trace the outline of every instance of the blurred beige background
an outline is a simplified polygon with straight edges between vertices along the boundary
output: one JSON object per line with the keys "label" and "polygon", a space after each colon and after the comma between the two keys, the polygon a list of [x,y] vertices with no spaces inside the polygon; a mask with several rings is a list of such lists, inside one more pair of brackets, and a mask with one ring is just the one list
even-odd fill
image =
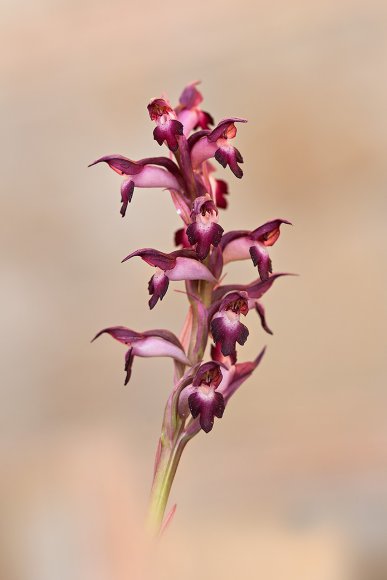
{"label": "blurred beige background", "polygon": [[[387,578],[387,455],[385,323],[386,272],[387,12],[386,2],[345,0],[270,2],[146,2],[85,0],[1,0],[2,207],[1,214],[2,282],[1,337],[2,369],[0,421],[1,497],[1,580],[94,580],[202,578],[288,580],[381,580]],[[295,227],[285,229],[272,254],[275,270],[301,273],[300,277],[279,280],[264,301],[274,336],[264,335],[253,315],[248,319],[251,335],[240,359],[250,360],[265,343],[270,347],[260,369],[236,396],[210,436],[200,435],[186,449],[171,495],[179,510],[157,558],[146,556],[139,531],[146,507],[155,449],[171,374],[171,361],[137,359],[129,388],[123,388],[123,348],[107,338],[90,346],[89,339],[103,326],[122,323],[138,330],[166,326],[178,333],[184,317],[185,297],[171,292],[151,314],[146,306],[146,285],[151,272],[140,260],[122,266],[119,261],[133,249],[146,246],[172,250],[172,233],[179,225],[166,192],[138,190],[124,220],[119,215],[119,178],[103,167],[85,168],[100,155],[119,152],[135,159],[159,153],[145,107],[150,97],[166,91],[174,103],[185,83],[201,78],[206,108],[218,119],[228,115],[246,116],[250,123],[239,130],[237,144],[245,159],[245,177],[240,182],[220,168],[218,174],[230,183],[230,209],[220,217],[224,229],[253,228],[274,216],[290,219]],[[255,275],[247,262],[228,268],[228,279],[251,281]]]}

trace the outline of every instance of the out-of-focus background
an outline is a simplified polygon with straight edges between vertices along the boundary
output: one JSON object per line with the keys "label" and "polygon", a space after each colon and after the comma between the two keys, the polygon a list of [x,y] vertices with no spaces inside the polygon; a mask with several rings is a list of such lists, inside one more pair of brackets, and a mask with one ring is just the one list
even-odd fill
{"label": "out-of-focus background", "polygon": [[[385,353],[387,132],[387,5],[374,0],[196,2],[192,3],[83,0],[1,0],[1,49],[2,183],[1,236],[2,259],[0,455],[1,467],[1,580],[96,580],[204,578],[286,580],[386,580],[387,485],[386,357]],[[274,336],[264,335],[253,315],[247,320],[251,335],[239,358],[248,361],[267,343],[268,353],[254,377],[244,385],[210,435],[201,434],[186,449],[171,496],[178,505],[176,517],[158,555],[149,556],[141,538],[155,448],[172,370],[170,361],[137,359],[129,388],[123,388],[123,347],[107,338],[90,345],[90,338],[105,325],[123,324],[139,330],[165,326],[178,333],[184,318],[185,298],[171,291],[151,313],[147,307],[146,285],[152,271],[140,260],[121,265],[120,260],[135,248],[147,246],[172,251],[172,232],[180,225],[166,192],[138,190],[124,220],[119,216],[119,177],[103,166],[87,169],[87,164],[103,154],[121,153],[135,159],[160,153],[146,109],[147,101],[165,91],[175,103],[185,83],[201,78],[205,107],[218,119],[229,115],[246,116],[250,124],[239,128],[236,144],[246,158],[241,182],[219,167],[218,175],[230,182],[230,209],[219,218],[225,229],[254,228],[274,216],[290,219],[295,227],[284,227],[272,254],[275,271],[299,272],[300,277],[280,279],[263,300]],[[251,281],[255,276],[250,262],[227,267],[229,280]]]}

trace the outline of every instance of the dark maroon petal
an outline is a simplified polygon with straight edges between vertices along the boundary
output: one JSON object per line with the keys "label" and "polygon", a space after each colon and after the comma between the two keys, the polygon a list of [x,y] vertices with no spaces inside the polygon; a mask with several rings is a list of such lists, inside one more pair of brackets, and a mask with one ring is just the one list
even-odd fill
{"label": "dark maroon petal", "polygon": [[221,344],[221,348],[223,355],[227,356],[235,354],[236,345],[237,341],[240,345],[244,345],[249,334],[247,327],[245,326],[237,319],[230,321],[226,314],[212,319],[210,326],[214,341]]}
{"label": "dark maroon petal", "polygon": [[227,132],[230,127],[236,122],[241,122],[246,124],[247,120],[240,118],[234,117],[236,118],[229,118],[221,120],[216,127],[212,130],[208,136],[208,139],[212,142],[216,142],[220,137],[228,138]]}
{"label": "dark maroon petal", "polygon": [[174,238],[174,242],[176,246],[180,246],[180,245],[184,248],[189,248],[191,244],[190,243],[187,236],[186,232],[186,228],[181,228],[175,232]]}
{"label": "dark maroon petal", "polygon": [[131,202],[133,196],[134,188],[134,182],[131,180],[124,180],[121,185],[121,200],[122,204],[120,212],[123,218],[125,216],[128,204],[129,203]]}
{"label": "dark maroon petal", "polygon": [[216,388],[221,383],[223,376],[220,367],[218,363],[213,361],[209,361],[209,362],[202,364],[197,371],[193,379],[193,386],[197,387],[203,384],[210,386],[211,385]]}
{"label": "dark maroon petal", "polygon": [[211,127],[209,126],[214,124],[214,120],[212,116],[207,112],[199,110],[197,113],[198,113],[198,120],[195,126],[194,127],[195,131],[199,126],[202,129],[206,130],[210,128]]}
{"label": "dark maroon petal", "polygon": [[122,262],[124,262],[134,257],[138,256],[142,258],[145,262],[152,266],[157,267],[165,271],[169,270],[175,267],[176,263],[176,257],[172,253],[168,254],[159,251],[151,248],[144,248],[133,252],[123,259]]}
{"label": "dark maroon petal", "polygon": [[281,273],[277,273],[270,276],[267,280],[263,281],[259,279],[247,285],[237,284],[233,284],[220,286],[214,291],[213,296],[213,300],[219,300],[228,293],[232,291],[238,291],[242,290],[247,292],[249,299],[259,299],[269,290],[276,279],[283,276],[291,275],[292,274]]}
{"label": "dark maroon petal", "polygon": [[218,343],[216,345],[212,344],[211,347],[211,358],[215,361],[224,364],[228,366],[227,362],[232,365],[235,365],[237,360],[237,356],[236,351],[230,355],[226,358],[222,353],[221,349],[221,345],[222,344]]}
{"label": "dark maroon petal", "polygon": [[290,221],[279,219],[275,219],[264,224],[256,229],[250,233],[251,238],[257,241],[262,242],[265,246],[269,246],[273,245],[278,238],[280,234],[280,225],[285,224],[292,225]]}
{"label": "dark maroon petal", "polygon": [[169,285],[169,280],[167,276],[163,274],[157,273],[153,275],[148,284],[148,291],[151,297],[148,303],[151,310],[157,304],[158,300],[162,300],[166,293]]}
{"label": "dark maroon petal", "polygon": [[195,222],[188,226],[186,231],[188,239],[191,245],[196,245],[196,251],[200,260],[204,260],[207,256],[210,250],[211,244],[215,247],[219,244],[224,230],[219,224],[213,223],[209,223],[205,225]]}
{"label": "dark maroon petal", "polygon": [[133,349],[131,348],[130,347],[125,356],[125,365],[124,369],[126,373],[124,384],[126,386],[131,378],[133,361],[134,360]]}
{"label": "dark maroon petal", "polygon": [[165,141],[169,149],[174,152],[178,149],[178,145],[177,136],[183,135],[183,127],[182,123],[176,120],[172,119],[162,124],[158,125],[153,131],[154,139],[159,143],[157,144],[162,145]]}
{"label": "dark maroon petal", "polygon": [[216,179],[215,192],[214,191],[216,204],[219,208],[226,209],[228,205],[227,199],[224,197],[229,193],[228,189],[228,185],[225,181],[220,179]]}
{"label": "dark maroon petal", "polygon": [[201,81],[195,81],[185,87],[179,99],[180,104],[185,108],[190,109],[198,106],[203,100],[202,94],[197,90],[196,86]]}
{"label": "dark maroon petal", "polygon": [[105,333],[109,334],[111,336],[118,341],[126,345],[130,344],[134,341],[141,339],[143,336],[142,334],[130,329],[123,326],[115,326],[113,327],[109,327],[99,331],[96,335],[92,340],[92,342],[100,336]]}
{"label": "dark maroon petal", "polygon": [[131,160],[121,155],[116,154],[114,155],[110,155],[104,156],[95,161],[88,166],[90,167],[102,162],[106,162],[114,171],[121,175],[125,174],[128,175],[135,175],[139,173],[143,170],[144,166],[137,162]]}
{"label": "dark maroon petal", "polygon": [[223,259],[222,252],[220,248],[220,246],[216,247],[216,249],[215,247],[210,256],[208,264],[208,267],[216,279],[219,279],[221,275],[223,267]]}
{"label": "dark maroon petal", "polygon": [[268,327],[265,316],[265,310],[262,304],[258,302],[256,302],[255,307],[255,309],[260,319],[262,327],[266,332],[272,335],[273,333],[269,327]]}
{"label": "dark maroon petal", "polygon": [[272,263],[270,257],[266,251],[261,249],[257,246],[252,246],[250,249],[250,253],[254,266],[258,266],[258,271],[262,281],[268,281],[269,275],[272,271]]}
{"label": "dark maroon petal", "polygon": [[228,145],[220,148],[215,152],[215,159],[225,168],[229,166],[231,170],[237,178],[241,178],[243,176],[243,172],[237,163],[243,163],[243,159],[239,151],[234,147]]}
{"label": "dark maroon petal", "polygon": [[200,416],[200,427],[207,433],[212,430],[215,416],[219,418],[223,416],[225,405],[223,395],[214,391],[206,396],[199,391],[198,391],[189,395],[188,402],[191,413],[194,418]]}

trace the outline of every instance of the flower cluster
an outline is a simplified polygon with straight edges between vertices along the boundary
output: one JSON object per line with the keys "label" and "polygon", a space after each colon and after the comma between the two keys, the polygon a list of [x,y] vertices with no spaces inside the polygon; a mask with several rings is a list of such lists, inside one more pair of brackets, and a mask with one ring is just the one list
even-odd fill
{"label": "flower cluster", "polygon": [[[180,339],[166,329],[138,332],[119,326],[103,329],[97,336],[106,333],[128,347],[125,357],[125,384],[130,380],[134,356],[147,357],[167,356],[173,359],[175,367],[174,382],[165,412],[159,451],[156,461],[155,482],[161,469],[163,452],[167,449],[171,457],[176,449],[202,430],[207,433],[212,430],[215,417],[221,419],[230,398],[255,369],[262,358],[264,350],[251,362],[237,363],[237,345],[244,346],[250,332],[243,321],[251,310],[257,311],[263,329],[271,334],[260,299],[281,274],[273,274],[269,249],[279,238],[281,225],[291,223],[283,219],[270,220],[253,230],[236,230],[225,233],[218,212],[228,207],[229,191],[226,181],[215,178],[215,162],[231,170],[235,177],[242,178],[243,157],[234,144],[238,125],[246,123],[245,119],[237,117],[226,118],[215,124],[212,116],[201,109],[202,97],[194,81],[183,90],[177,106],[173,107],[165,97],[152,99],[147,107],[151,121],[155,123],[153,137],[159,145],[167,147],[167,156],[133,160],[117,154],[100,157],[91,166],[104,162],[124,179],[121,183],[121,214],[124,218],[136,188],[161,188],[169,190],[173,204],[182,221],[182,227],[175,232],[174,240],[178,249],[163,251],[152,248],[144,248],[131,252],[123,261],[139,257],[154,269],[148,284],[151,310],[166,296],[170,281],[185,281],[189,309]],[[250,259],[256,269],[256,279],[248,284],[222,285],[223,268],[229,262]],[[209,354],[205,356],[208,340],[212,342]]]}

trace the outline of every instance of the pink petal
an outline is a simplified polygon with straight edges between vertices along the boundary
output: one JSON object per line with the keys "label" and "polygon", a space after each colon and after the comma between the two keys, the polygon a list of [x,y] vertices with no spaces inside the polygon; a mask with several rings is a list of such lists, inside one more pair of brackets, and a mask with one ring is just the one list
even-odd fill
{"label": "pink petal", "polygon": [[206,266],[197,260],[183,257],[176,257],[176,266],[172,269],[165,272],[170,280],[176,281],[185,280],[205,280],[214,283],[217,281]]}
{"label": "pink petal", "polygon": [[146,337],[142,340],[137,342],[133,345],[133,354],[142,357],[171,357],[186,365],[190,364],[188,359],[183,350],[176,345],[159,337]]}

